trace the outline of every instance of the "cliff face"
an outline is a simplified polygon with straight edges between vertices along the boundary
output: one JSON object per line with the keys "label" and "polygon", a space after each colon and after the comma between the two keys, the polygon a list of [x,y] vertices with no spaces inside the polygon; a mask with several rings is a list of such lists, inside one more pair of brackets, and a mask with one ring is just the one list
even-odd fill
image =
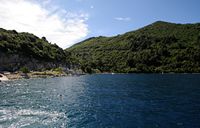
{"label": "cliff face", "polygon": [[56,44],[52,44],[47,41],[45,37],[40,38],[32,34],[28,33],[19,33],[14,30],[7,30],[0,28],[0,71],[4,70],[13,71],[19,70],[22,67],[26,67],[30,70],[37,70],[50,69],[59,67],[63,67],[67,68],[70,67],[71,63],[70,53],[57,46]]}
{"label": "cliff face", "polygon": [[50,69],[58,67],[62,67],[69,68],[69,67],[70,66],[65,63],[53,62],[49,62],[38,60],[34,58],[32,58],[17,54],[8,54],[0,52],[0,71],[16,71],[20,69],[22,67],[26,67],[30,70],[37,70]]}

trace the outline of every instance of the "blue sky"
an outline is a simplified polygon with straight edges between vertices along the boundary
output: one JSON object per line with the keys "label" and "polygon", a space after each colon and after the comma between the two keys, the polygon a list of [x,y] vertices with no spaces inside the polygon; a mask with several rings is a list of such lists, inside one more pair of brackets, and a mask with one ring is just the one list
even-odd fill
{"label": "blue sky", "polygon": [[[200,0],[59,0],[55,3],[61,6],[67,10],[74,11],[81,11],[89,13],[89,20],[86,22],[88,23],[90,32],[87,36],[96,36],[101,35],[110,36],[118,34],[137,29],[153,22],[160,20],[178,23],[191,23],[200,22],[200,14],[199,16],[200,8]],[[121,20],[119,19],[116,18],[121,18]]]}
{"label": "blue sky", "polygon": [[80,41],[90,37],[97,36],[112,36],[130,31],[135,30],[149,24],[159,20],[177,23],[193,23],[200,22],[200,18],[199,14],[200,10],[200,0],[14,0],[10,1],[6,0],[0,0],[0,27],[8,29],[15,29],[18,31],[26,31],[35,34],[40,37],[45,36],[50,42],[58,44],[60,47],[65,48],[70,46]]}

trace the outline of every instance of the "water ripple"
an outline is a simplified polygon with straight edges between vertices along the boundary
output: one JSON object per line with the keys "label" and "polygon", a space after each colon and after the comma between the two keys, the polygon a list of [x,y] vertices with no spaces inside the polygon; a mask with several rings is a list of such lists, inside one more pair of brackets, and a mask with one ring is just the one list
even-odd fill
{"label": "water ripple", "polygon": [[[67,117],[66,119],[65,113],[54,111],[48,112],[50,111],[45,111],[29,109],[19,109],[21,110],[15,109],[2,109],[4,110],[0,110],[0,127],[6,126],[9,128],[14,128],[32,125],[39,126],[47,126],[51,125],[56,124],[58,125],[60,122],[60,126],[66,126],[66,124],[65,124]],[[12,123],[9,123],[10,122]]]}

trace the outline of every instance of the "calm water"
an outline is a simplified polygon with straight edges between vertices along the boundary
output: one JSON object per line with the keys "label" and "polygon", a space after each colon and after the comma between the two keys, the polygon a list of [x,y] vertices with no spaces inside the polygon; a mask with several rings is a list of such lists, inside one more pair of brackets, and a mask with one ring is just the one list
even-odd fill
{"label": "calm water", "polygon": [[0,83],[0,128],[47,128],[51,127],[62,128],[68,127],[77,128],[81,127],[98,128],[147,128],[155,128],[159,127],[164,128],[200,128],[200,75],[196,74],[141,74],[119,75],[106,75],[88,75],[77,77],[69,77],[57,78],[41,79],[19,80]]}

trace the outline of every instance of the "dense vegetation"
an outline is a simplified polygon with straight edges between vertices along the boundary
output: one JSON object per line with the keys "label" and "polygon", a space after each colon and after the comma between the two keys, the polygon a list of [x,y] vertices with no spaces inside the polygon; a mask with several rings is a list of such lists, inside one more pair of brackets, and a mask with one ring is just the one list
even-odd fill
{"label": "dense vegetation", "polygon": [[[39,38],[32,34],[28,33],[18,33],[17,31],[13,30],[7,30],[0,28],[0,55],[1,59],[4,53],[8,58],[12,58],[9,56],[13,56],[17,55],[21,57],[19,61],[19,57],[13,60],[11,60],[14,64],[12,65],[18,66],[18,70],[19,69],[24,66],[26,66],[28,62],[27,63],[23,61],[22,62],[23,58],[29,58],[30,62],[32,60],[37,60],[36,64],[37,63],[44,64],[43,68],[44,67],[50,63],[52,64],[50,65],[70,65],[72,61],[70,53],[57,46],[56,44],[52,44],[47,41],[45,37]],[[0,62],[0,68],[4,67],[4,68],[13,70],[12,69],[12,68],[13,67],[9,68],[11,64],[7,64],[7,66],[5,65],[8,62]],[[29,63],[29,67],[34,67],[32,66],[31,66]],[[1,64],[4,63],[4,66]],[[40,66],[35,66],[38,67],[42,67]],[[56,67],[58,66],[54,66],[54,68]]]}
{"label": "dense vegetation", "polygon": [[49,61],[66,61],[66,58],[68,53],[59,47],[55,44],[49,44],[45,37],[41,37],[43,38],[41,39],[32,34],[26,33],[19,33],[14,30],[10,30],[0,29],[0,51],[5,53],[12,54],[21,54],[26,56],[31,57],[42,60]]}
{"label": "dense vegetation", "polygon": [[112,37],[102,37],[90,38],[71,47],[66,51],[72,52],[73,56],[77,58],[80,62],[81,68],[86,72],[122,72],[126,73],[135,72],[200,72],[200,23],[196,24],[175,24],[166,22],[158,21],[141,29],[116,36]]}
{"label": "dense vegetation", "polygon": [[[42,63],[45,62],[52,62],[56,64],[72,65],[79,65],[82,70],[89,73],[96,72],[118,72],[122,73],[141,72],[200,72],[200,23],[196,24],[176,24],[159,21],[138,30],[130,32],[120,35],[112,37],[102,37],[104,36],[90,38],[75,45],[68,49],[64,50],[59,47],[55,44],[52,44],[47,41],[45,37],[39,38],[32,34],[28,33],[19,33],[14,30],[10,30],[0,29],[0,56],[1,53],[9,55],[19,55],[23,57],[26,57],[35,59]],[[21,64],[21,70],[25,65],[26,64]],[[13,65],[18,65],[18,61]]]}

